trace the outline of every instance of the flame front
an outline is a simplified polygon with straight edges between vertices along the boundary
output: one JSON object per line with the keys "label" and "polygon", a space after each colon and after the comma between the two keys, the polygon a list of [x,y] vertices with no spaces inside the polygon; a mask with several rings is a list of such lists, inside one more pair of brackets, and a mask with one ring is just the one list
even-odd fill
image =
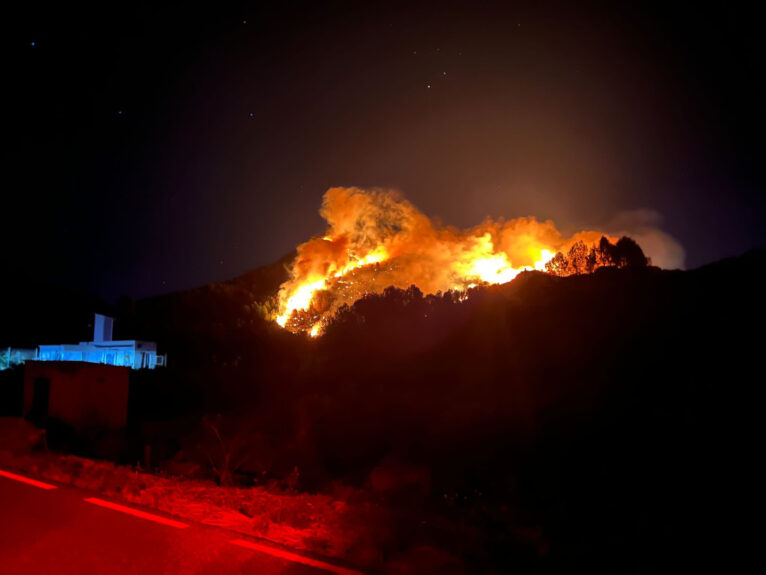
{"label": "flame front", "polygon": [[[332,265],[327,277],[323,277],[319,279],[306,281],[297,285],[290,295],[288,295],[282,312],[282,306],[279,307],[281,312],[276,319],[277,323],[282,327],[286,327],[288,321],[296,311],[307,311],[311,306],[315,293],[327,289],[328,279],[341,278],[353,270],[384,261],[387,257],[384,249],[380,246],[363,257],[358,259],[349,253],[350,261],[340,269]],[[321,328],[321,322],[313,325],[309,331],[312,337],[319,335]],[[321,240],[332,243],[332,238],[325,236]],[[284,292],[280,291],[280,295]]]}
{"label": "flame front", "polygon": [[301,244],[290,270],[290,279],[281,286],[278,296],[278,310],[273,319],[282,327],[314,336],[320,335],[327,323],[341,306],[352,303],[368,293],[379,293],[389,286],[404,288],[415,285],[428,295],[453,289],[462,291],[479,284],[501,284],[509,282],[524,270],[543,270],[556,253],[567,249],[577,241],[595,243],[604,234],[588,230],[564,239],[551,221],[540,222],[531,217],[505,221],[488,219],[480,225],[464,230],[437,225],[396,192],[380,190],[367,191],[355,188],[332,188],[325,193],[320,213],[330,225],[325,234]]}

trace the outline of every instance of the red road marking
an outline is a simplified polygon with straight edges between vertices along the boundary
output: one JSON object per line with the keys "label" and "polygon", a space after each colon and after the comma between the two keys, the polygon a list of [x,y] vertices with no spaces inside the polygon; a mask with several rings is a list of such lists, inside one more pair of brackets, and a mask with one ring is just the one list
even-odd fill
{"label": "red road marking", "polygon": [[[229,542],[235,545],[265,553],[270,555],[321,569],[340,575],[363,575],[361,572],[320,561],[277,548],[240,539]],[[97,498],[86,498],[84,501],[106,508],[177,528],[187,528],[187,524],[177,521]],[[0,472],[1,476],[47,490],[56,489],[57,486],[39,481],[2,470]]]}
{"label": "red road marking", "polygon": [[106,508],[122,512],[131,515],[159,523],[178,528],[185,528],[189,525],[160,516],[152,514],[135,509],[97,498],[87,498],[84,501]]}
{"label": "red road marking", "polygon": [[0,476],[5,477],[43,489],[47,490],[56,489],[57,486],[50,484],[45,483],[32,479],[25,477],[12,473],[0,470]]}
{"label": "red road marking", "polygon": [[303,564],[341,575],[363,575],[361,572],[350,569],[337,566],[317,560],[306,557],[280,549],[240,539],[231,540],[231,544],[265,553],[294,562]]}

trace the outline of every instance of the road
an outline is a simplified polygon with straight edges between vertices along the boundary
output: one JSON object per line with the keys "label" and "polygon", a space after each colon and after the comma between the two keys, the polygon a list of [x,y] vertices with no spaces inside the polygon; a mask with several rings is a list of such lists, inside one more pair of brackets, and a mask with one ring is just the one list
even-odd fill
{"label": "road", "polygon": [[174,573],[208,575],[220,574],[297,575],[315,575],[331,573],[350,575],[354,572],[295,554],[228,531],[165,516],[156,512],[119,505],[95,494],[72,488],[46,483],[24,482],[29,478],[0,469],[0,573],[4,575],[91,574],[139,574]]}

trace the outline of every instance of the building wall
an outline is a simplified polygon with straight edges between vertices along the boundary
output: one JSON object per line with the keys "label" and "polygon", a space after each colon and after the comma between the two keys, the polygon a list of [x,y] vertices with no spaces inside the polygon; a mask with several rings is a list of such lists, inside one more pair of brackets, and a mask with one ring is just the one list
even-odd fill
{"label": "building wall", "polygon": [[165,365],[166,356],[156,354],[156,345],[152,342],[127,341],[95,342],[83,342],[76,344],[40,345],[37,359],[41,361],[81,361],[120,366],[129,366],[135,369],[152,368]]}
{"label": "building wall", "polygon": [[[129,367],[122,367],[74,361],[29,361],[25,363],[24,386],[24,416],[35,416],[35,382],[40,380],[44,384],[37,387],[42,390],[46,379],[48,383],[47,417],[60,420],[76,429],[83,430],[98,428],[105,431],[122,429],[126,426],[129,389]],[[38,397],[38,409],[40,404]]]}

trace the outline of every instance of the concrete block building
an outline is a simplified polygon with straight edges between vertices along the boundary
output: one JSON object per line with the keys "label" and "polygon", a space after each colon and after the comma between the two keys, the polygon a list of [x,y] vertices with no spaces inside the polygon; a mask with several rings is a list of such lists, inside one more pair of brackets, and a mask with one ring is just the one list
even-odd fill
{"label": "concrete block building", "polygon": [[106,431],[123,431],[126,425],[128,408],[130,368],[76,361],[27,361],[24,370],[23,414],[27,419],[41,424],[51,419],[57,420],[68,425],[73,429],[83,431],[96,429]]}

